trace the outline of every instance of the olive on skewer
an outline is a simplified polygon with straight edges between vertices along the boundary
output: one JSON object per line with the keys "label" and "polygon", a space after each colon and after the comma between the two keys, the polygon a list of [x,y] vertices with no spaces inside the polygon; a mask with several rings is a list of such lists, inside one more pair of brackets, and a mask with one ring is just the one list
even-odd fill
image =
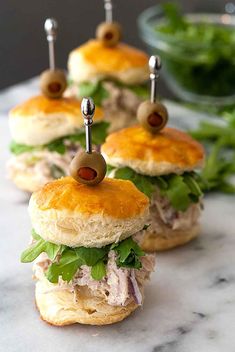
{"label": "olive on skewer", "polygon": [[63,70],[57,69],[55,67],[55,61],[54,44],[56,40],[57,32],[58,25],[56,20],[52,18],[48,18],[45,22],[44,27],[47,35],[47,39],[49,47],[49,61],[50,69],[43,71],[40,77],[40,88],[43,94],[49,98],[56,99],[61,98],[63,93],[67,87],[67,83],[65,74]]}
{"label": "olive on skewer", "polygon": [[96,36],[105,46],[112,47],[118,44],[121,39],[122,35],[122,31],[121,27],[119,23],[113,21],[112,6],[112,1],[110,0],[104,0],[105,16],[105,22],[100,23],[97,28],[96,31]]}
{"label": "olive on skewer", "polygon": [[95,109],[95,106],[92,100],[93,99],[85,98],[82,101],[81,108],[84,119],[84,123],[86,130],[86,151],[81,151],[76,154],[72,161],[70,165],[70,173],[73,178],[77,181],[84,184],[91,185],[96,185],[101,182],[104,178],[106,173],[106,163],[103,157],[100,153],[96,151],[92,151],[92,147],[91,128],[93,121],[93,117]]}
{"label": "olive on skewer", "polygon": [[165,106],[159,102],[156,101],[156,85],[158,76],[158,71],[161,67],[161,62],[159,56],[151,56],[149,62],[150,73],[151,87],[151,99],[141,103],[137,111],[137,118],[140,124],[151,133],[156,133],[163,129],[167,123],[168,119],[168,112]]}

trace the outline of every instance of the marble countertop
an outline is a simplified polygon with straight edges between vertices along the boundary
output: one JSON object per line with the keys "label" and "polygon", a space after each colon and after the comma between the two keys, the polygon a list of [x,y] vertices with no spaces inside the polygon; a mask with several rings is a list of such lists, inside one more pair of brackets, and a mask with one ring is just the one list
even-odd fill
{"label": "marble countertop", "polygon": [[[157,265],[151,281],[147,286],[144,306],[123,322],[110,326],[102,327],[75,325],[63,328],[53,327],[40,320],[34,301],[34,284],[31,278],[31,264],[20,264],[19,259],[20,253],[27,246],[31,227],[27,210],[28,196],[15,189],[6,177],[5,164],[9,154],[7,149],[10,139],[7,123],[7,110],[37,91],[37,82],[33,80],[0,93],[0,151],[1,178],[0,183],[0,219],[1,225],[0,250],[0,352],[49,352],[53,351],[86,352],[133,352],[235,352],[235,346],[235,239],[235,197],[214,194],[205,198],[205,210],[202,217],[202,233],[200,237],[184,247],[157,255]],[[204,117],[173,104],[168,104],[172,124],[185,128],[196,125]]]}

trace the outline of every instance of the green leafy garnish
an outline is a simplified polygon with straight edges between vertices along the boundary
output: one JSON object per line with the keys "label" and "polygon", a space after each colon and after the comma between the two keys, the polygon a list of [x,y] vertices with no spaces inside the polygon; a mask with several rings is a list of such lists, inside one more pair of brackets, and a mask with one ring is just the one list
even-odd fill
{"label": "green leafy garnish", "polygon": [[217,125],[213,123],[203,122],[202,121],[198,129],[190,132],[193,137],[205,143],[208,151],[208,155],[205,166],[201,174],[203,181],[202,188],[205,192],[212,191],[219,191],[224,193],[233,194],[235,193],[235,185],[230,182],[231,177],[235,174],[235,128],[233,116],[232,114],[226,113],[225,117],[229,120],[226,126],[224,126],[219,124]]}
{"label": "green leafy garnish", "polygon": [[41,253],[45,252],[51,260],[54,260],[55,258],[62,248],[62,247],[53,243],[49,242],[46,241],[41,238],[39,239],[38,239],[36,243],[34,243],[22,253],[21,258],[21,262],[26,263],[34,261]]}
{"label": "green leafy garnish", "polygon": [[101,106],[103,101],[104,100],[109,97],[109,93],[105,88],[103,85],[103,81],[99,81],[91,82],[86,81],[79,84],[79,97],[85,97],[89,96],[93,98],[94,102],[97,106]]}
{"label": "green leafy garnish", "polygon": [[214,23],[204,20],[203,16],[198,20],[191,19],[190,17],[183,15],[179,5],[174,2],[161,4],[161,7],[164,15],[163,20],[159,20],[154,28],[156,35],[156,43],[160,36],[162,40],[170,43],[167,52],[162,52],[164,59],[164,66],[170,75],[172,75],[179,86],[193,93],[209,96],[225,96],[235,94],[234,78],[235,76],[235,35],[233,25],[224,25],[220,23]]}
{"label": "green leafy garnish", "polygon": [[[52,152],[56,152],[60,154],[64,154],[67,150],[67,146],[65,145],[65,141],[68,140],[72,142],[79,142],[82,147],[85,148],[85,132],[82,131],[75,134],[63,137],[53,141],[47,144],[39,146],[28,146],[21,144],[19,144],[13,141],[11,142],[10,147],[11,152],[17,155],[26,152],[31,152],[39,150],[47,149]],[[103,121],[95,124],[92,127],[92,138],[93,144],[98,145],[102,144],[104,142],[107,135],[107,130],[109,126],[108,122]]]}
{"label": "green leafy garnish", "polygon": [[93,99],[96,105],[101,106],[102,106],[102,102],[109,97],[109,93],[107,89],[105,88],[103,83],[107,81],[111,82],[118,87],[122,89],[127,89],[131,91],[136,95],[143,99],[147,99],[149,96],[149,89],[147,85],[148,84],[132,85],[128,85],[116,80],[111,80],[106,79],[108,80],[103,80],[92,82],[84,81],[86,82],[79,83],[78,88],[78,95],[81,99],[81,97],[91,96]]}
{"label": "green leafy garnish", "polygon": [[27,262],[31,262],[37,258],[42,252],[46,252],[52,261],[45,274],[48,280],[53,283],[57,283],[61,275],[63,280],[68,282],[71,281],[78,269],[83,265],[91,266],[91,277],[95,280],[101,280],[106,274],[106,265],[108,258],[108,253],[112,248],[117,254],[117,265],[121,267],[135,268],[137,269],[141,268],[141,263],[138,257],[145,255],[145,254],[135,242],[130,238],[116,244],[110,245],[100,248],[90,248],[82,247],[72,248],[67,246],[54,244],[43,240],[33,229],[32,236],[36,242],[23,252],[21,256],[21,262],[25,263]]}
{"label": "green leafy garnish", "polygon": [[12,153],[16,155],[19,155],[26,152],[31,152],[39,149],[41,148],[37,148],[33,146],[30,146],[23,144],[16,143],[13,139],[13,142],[12,140],[9,147],[11,152]]}
{"label": "green leafy garnish", "polygon": [[136,187],[150,198],[158,187],[161,195],[168,198],[173,208],[179,211],[186,211],[191,203],[198,202],[202,194],[200,186],[201,183],[200,178],[196,173],[192,172],[181,175],[170,174],[170,175],[152,177],[143,175],[137,173],[133,170],[127,167],[116,169],[115,174],[115,178],[131,180],[136,186]]}
{"label": "green leafy garnish", "polygon": [[128,85],[123,83],[119,81],[112,81],[115,85],[121,88],[123,88],[127,89],[131,91],[136,95],[143,99],[147,99],[149,96],[149,88],[147,84],[132,85]]}
{"label": "green leafy garnish", "polygon": [[125,240],[117,244],[112,244],[111,249],[115,250],[118,254],[117,265],[120,267],[124,267],[131,268],[140,269],[142,266],[141,262],[139,258],[145,255],[145,254],[138,245],[131,237],[130,237]]}
{"label": "green leafy garnish", "polygon": [[106,267],[103,260],[99,260],[97,263],[92,266],[91,271],[91,275],[93,279],[97,280],[101,280],[106,274]]}
{"label": "green leafy garnish", "polygon": [[133,170],[131,168],[125,167],[124,168],[120,168],[115,171],[115,178],[120,179],[131,180],[136,186],[139,190],[145,194],[150,198],[155,190],[156,188],[155,184],[156,183],[152,182],[151,177],[138,174]]}

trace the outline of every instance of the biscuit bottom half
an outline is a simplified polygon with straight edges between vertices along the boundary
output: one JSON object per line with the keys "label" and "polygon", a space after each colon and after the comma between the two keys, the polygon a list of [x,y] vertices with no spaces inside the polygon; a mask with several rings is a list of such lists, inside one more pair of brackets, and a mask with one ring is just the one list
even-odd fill
{"label": "biscuit bottom half", "polygon": [[200,232],[200,226],[201,225],[197,224],[186,230],[179,230],[165,229],[163,233],[149,232],[145,232],[143,239],[141,243],[141,248],[145,251],[150,252],[167,250],[185,244],[198,236]]}
{"label": "biscuit bottom half", "polygon": [[94,296],[84,287],[79,288],[76,301],[73,291],[71,293],[68,289],[60,290],[51,290],[51,284],[46,280],[39,280],[36,284],[35,299],[36,297],[36,305],[43,320],[52,325],[61,326],[78,323],[82,324],[99,325],[103,325],[112,324],[121,321],[128,316],[139,306],[133,301],[126,306],[112,306],[106,303],[105,298]]}

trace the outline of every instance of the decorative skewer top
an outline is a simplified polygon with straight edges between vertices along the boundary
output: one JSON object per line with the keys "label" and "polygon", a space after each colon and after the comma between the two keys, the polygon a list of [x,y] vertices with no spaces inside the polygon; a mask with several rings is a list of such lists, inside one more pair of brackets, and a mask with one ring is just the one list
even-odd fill
{"label": "decorative skewer top", "polygon": [[96,36],[105,46],[112,47],[118,44],[121,39],[122,33],[121,27],[119,23],[113,21],[113,7],[112,0],[104,0],[105,18],[105,22],[103,22],[99,25],[98,26],[96,30]]}
{"label": "decorative skewer top", "polygon": [[84,184],[91,185],[96,185],[101,182],[104,178],[106,173],[106,163],[103,157],[99,152],[92,150],[92,131],[93,117],[95,110],[95,106],[93,100],[90,98],[83,98],[81,105],[81,110],[84,118],[84,122],[86,135],[86,151],[82,150],[76,154],[70,165],[70,173],[73,178],[77,181]]}
{"label": "decorative skewer top", "polygon": [[165,106],[159,102],[157,102],[157,80],[159,77],[159,71],[161,68],[161,60],[159,56],[154,56],[154,55],[150,57],[149,62],[150,77],[151,85],[150,100],[145,101],[142,103],[140,105],[137,112],[137,118],[142,126],[146,129],[152,133],[156,133],[164,128],[168,120],[168,114],[167,110]]}
{"label": "decorative skewer top", "polygon": [[44,28],[47,36],[48,45],[49,49],[49,69],[42,72],[40,79],[40,87],[43,94],[49,98],[61,98],[63,93],[66,89],[67,85],[66,77],[63,70],[56,69],[55,60],[55,50],[54,45],[57,38],[57,33],[58,25],[57,21],[53,18],[47,18],[44,24]]}
{"label": "decorative skewer top", "polygon": [[57,36],[58,23],[57,23],[56,19],[52,18],[47,18],[44,24],[44,28],[47,35],[47,40],[50,41],[55,41]]}
{"label": "decorative skewer top", "polygon": [[150,79],[151,81],[151,102],[154,103],[156,102],[157,94],[157,80],[159,77],[159,72],[158,72],[161,68],[161,60],[159,56],[151,56],[149,60]]}
{"label": "decorative skewer top", "polygon": [[51,70],[55,70],[55,63],[54,44],[55,42],[57,37],[57,33],[58,25],[57,21],[53,18],[47,18],[44,24],[45,33],[46,32],[49,49],[49,62],[50,68]]}
{"label": "decorative skewer top", "polygon": [[104,0],[105,15],[105,19],[106,23],[112,23],[113,21],[113,8],[112,1],[110,0]]}
{"label": "decorative skewer top", "polygon": [[95,110],[95,106],[93,100],[88,98],[85,98],[82,100],[81,109],[84,119],[84,123],[86,132],[86,152],[88,153],[92,153],[92,144],[91,127],[93,123],[93,118]]}

